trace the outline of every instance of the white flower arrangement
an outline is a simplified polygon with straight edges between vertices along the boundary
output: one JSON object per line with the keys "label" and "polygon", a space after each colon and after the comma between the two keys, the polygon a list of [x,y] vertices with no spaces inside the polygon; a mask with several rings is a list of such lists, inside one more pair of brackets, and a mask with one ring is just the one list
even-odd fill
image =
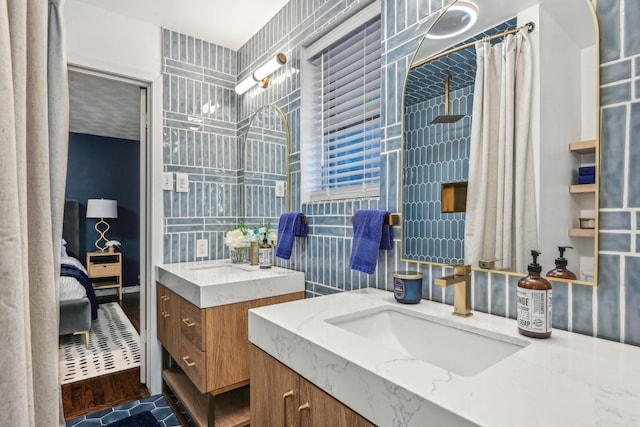
{"label": "white flower arrangement", "polygon": [[235,249],[240,248],[245,248],[249,246],[251,242],[262,242],[265,233],[267,233],[267,239],[271,245],[275,245],[277,238],[277,231],[270,228],[270,223],[263,224],[262,222],[258,227],[250,228],[243,222],[241,222],[225,233],[224,243],[231,248]]}
{"label": "white flower arrangement", "polygon": [[120,248],[121,244],[121,242],[116,240],[110,240],[105,243],[106,248],[107,247],[112,247],[115,249]]}

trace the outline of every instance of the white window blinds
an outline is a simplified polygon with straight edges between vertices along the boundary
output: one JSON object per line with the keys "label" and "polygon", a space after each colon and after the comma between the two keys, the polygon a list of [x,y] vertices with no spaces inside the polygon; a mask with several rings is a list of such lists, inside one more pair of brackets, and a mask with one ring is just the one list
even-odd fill
{"label": "white window blinds", "polygon": [[307,161],[303,162],[306,190],[310,200],[316,200],[375,196],[379,195],[380,167],[381,25],[379,14],[362,23],[322,49],[317,49],[318,41],[314,45],[318,51],[309,55],[305,65],[307,82],[306,93],[310,100],[305,106],[307,130],[305,137],[309,140],[303,153]]}

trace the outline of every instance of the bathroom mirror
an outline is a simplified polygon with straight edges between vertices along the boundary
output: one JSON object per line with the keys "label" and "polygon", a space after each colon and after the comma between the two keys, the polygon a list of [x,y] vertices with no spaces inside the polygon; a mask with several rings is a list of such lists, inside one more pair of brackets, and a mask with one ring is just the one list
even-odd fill
{"label": "bathroom mirror", "polygon": [[[458,203],[469,179],[469,154],[473,148],[471,137],[476,61],[475,46],[447,54],[450,49],[516,28],[532,21],[536,28],[528,35],[534,54],[532,99],[530,116],[536,207],[537,249],[543,253],[539,259],[544,273],[552,269],[560,246],[573,246],[564,255],[577,278],[571,282],[594,285],[597,272],[598,177],[594,174],[595,183],[579,185],[579,167],[597,165],[599,154],[599,70],[597,21],[592,3],[588,0],[476,0],[477,22],[469,29],[451,37],[442,37],[468,20],[453,9],[472,2],[464,0],[456,0],[427,33],[416,52],[406,79],[403,96],[402,185],[402,260],[421,263],[456,264],[465,263],[464,245],[466,212],[457,209],[443,213],[443,196],[453,197]],[[495,271],[526,274],[525,269],[502,264],[500,259],[485,259],[482,267]],[[505,37],[498,37],[491,43],[501,43]],[[594,218],[588,223],[579,218]],[[486,212],[496,208],[487,206]],[[479,262],[472,267],[481,268]]]}
{"label": "bathroom mirror", "polygon": [[241,172],[242,184],[244,221],[249,225],[255,225],[269,223],[273,229],[277,228],[279,218],[282,213],[289,210],[289,164],[288,160],[289,152],[289,131],[286,118],[282,110],[273,105],[264,105],[258,109],[252,117],[243,141],[243,168]]}

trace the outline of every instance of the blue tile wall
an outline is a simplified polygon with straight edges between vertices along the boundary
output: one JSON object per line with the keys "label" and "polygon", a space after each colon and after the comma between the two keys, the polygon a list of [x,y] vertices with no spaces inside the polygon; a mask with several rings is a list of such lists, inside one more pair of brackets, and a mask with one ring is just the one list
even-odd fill
{"label": "blue tile wall", "polygon": [[187,173],[189,178],[189,193],[164,191],[164,262],[182,262],[195,260],[195,239],[207,239],[209,243],[209,259],[228,257],[228,250],[223,243],[223,235],[230,225],[237,223],[239,215],[239,201],[236,94],[234,90],[237,72],[237,53],[232,51],[186,35],[163,29],[162,36],[163,112],[163,172]]}
{"label": "blue tile wall", "polygon": [[[383,0],[381,6],[383,26],[382,75],[382,161],[383,178],[380,199],[349,200],[323,203],[301,203],[300,141],[301,65],[302,44],[360,5],[364,0],[292,0],[236,53],[168,30],[163,30],[164,134],[164,169],[189,173],[191,191],[188,195],[165,192],[165,261],[183,261],[192,257],[195,238],[210,237],[212,258],[226,256],[221,240],[222,233],[238,216],[236,201],[238,188],[236,142],[254,112],[266,104],[275,104],[285,112],[290,129],[291,209],[304,212],[310,220],[310,237],[296,240],[292,258],[278,264],[306,272],[306,296],[310,297],[368,287],[390,290],[393,270],[413,270],[423,272],[423,298],[452,304],[452,290],[443,290],[433,285],[433,278],[453,273],[451,269],[436,265],[411,263],[401,260],[398,229],[393,251],[381,251],[376,274],[369,276],[348,268],[352,237],[350,217],[356,209],[377,208],[398,211],[400,198],[399,178],[402,96],[408,64],[417,48],[429,14],[442,6],[442,0]],[[559,328],[640,345],[640,281],[636,280],[640,272],[640,237],[637,233],[639,198],[634,172],[640,161],[640,120],[637,106],[640,66],[640,27],[636,24],[639,13],[636,0],[597,0],[597,13],[600,25],[602,78],[601,208],[610,215],[602,217],[607,228],[600,231],[608,249],[600,254],[599,288],[555,282],[554,321]],[[515,318],[515,290],[519,276],[474,271],[474,310]],[[233,84],[249,75],[251,70],[279,52],[284,52],[288,58],[287,64],[274,73],[270,86],[265,90],[255,87],[236,99]],[[188,120],[190,116],[203,119],[198,124]]]}
{"label": "blue tile wall", "polygon": [[442,213],[441,197],[442,183],[468,181],[468,168],[471,125],[471,115],[473,103],[473,85],[450,92],[451,114],[465,114],[464,118],[454,124],[431,124],[432,120],[444,113],[445,96],[441,94],[429,100],[405,107],[405,140],[403,201],[405,205],[403,221],[404,231],[403,250],[410,259],[447,264],[459,264],[464,262],[463,244],[465,213]]}

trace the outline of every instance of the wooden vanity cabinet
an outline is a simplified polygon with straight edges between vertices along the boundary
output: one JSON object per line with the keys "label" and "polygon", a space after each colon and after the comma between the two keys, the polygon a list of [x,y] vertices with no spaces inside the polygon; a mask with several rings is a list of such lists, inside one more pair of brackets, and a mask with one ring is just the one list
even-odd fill
{"label": "wooden vanity cabinet", "polygon": [[[197,425],[203,426],[234,425],[249,425],[249,411],[248,392],[241,390],[249,384],[250,373],[249,365],[248,310],[252,308],[296,300],[305,297],[303,292],[289,294],[206,308],[200,308],[171,291],[161,284],[157,282],[158,332],[158,339],[171,357],[175,366],[163,366],[163,378],[165,383],[184,405]],[[229,413],[236,420],[231,423],[219,422],[218,417],[223,413]]]}
{"label": "wooden vanity cabinet", "polygon": [[292,426],[296,427],[331,426],[368,427],[375,426],[364,418],[256,346],[251,345],[251,379],[250,398],[251,424],[257,426]]}

